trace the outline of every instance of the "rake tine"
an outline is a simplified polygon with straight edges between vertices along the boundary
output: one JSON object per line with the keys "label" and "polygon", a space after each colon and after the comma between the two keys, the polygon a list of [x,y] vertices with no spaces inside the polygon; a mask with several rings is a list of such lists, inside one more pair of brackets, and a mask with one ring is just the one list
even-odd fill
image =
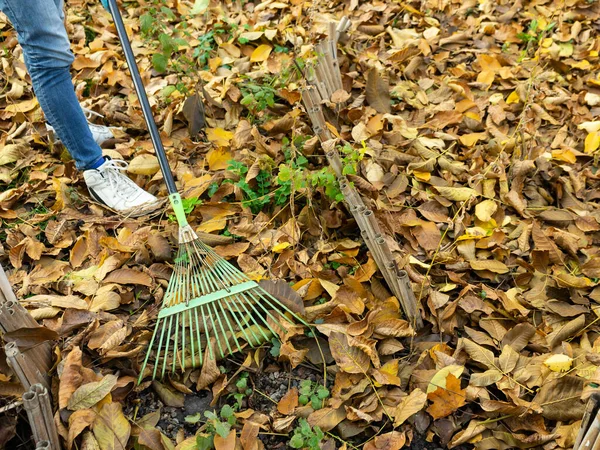
{"label": "rake tine", "polygon": [[241,315],[242,314],[237,303],[236,303],[232,301],[227,303],[229,309],[231,309],[231,305],[234,304],[236,308],[235,312],[232,311],[232,316],[241,331],[246,339],[247,343],[253,347],[254,347],[253,343],[252,342],[249,338],[244,327],[240,322],[238,318],[236,313],[240,314]]}
{"label": "rake tine", "polygon": [[[258,305],[261,309],[262,308],[266,315],[271,318],[273,322],[277,324],[279,322],[263,304],[255,298],[254,293],[250,292],[249,291],[248,295],[252,296],[252,297]],[[277,334],[271,327],[265,319],[263,319],[273,334]],[[280,325],[279,324],[280,329],[284,330],[282,326]],[[259,314],[260,316],[260,313],[256,313]]]}
{"label": "rake tine", "polygon": [[209,330],[207,324],[206,317],[203,306],[198,307],[201,311],[204,324],[204,326],[207,342],[207,346],[208,346],[211,358],[216,360],[212,346],[210,340],[210,335]]}
{"label": "rake tine", "polygon": [[[274,334],[275,334],[267,322],[262,316],[256,309],[252,303],[253,302],[248,302],[250,306],[255,313],[263,322],[270,331]],[[260,332],[268,343],[269,339],[261,328],[258,328]],[[245,304],[247,302],[243,301],[242,300],[241,304],[244,309],[245,309],[249,316],[251,316],[251,315],[248,311]],[[258,339],[255,333],[251,330],[251,332],[257,341],[258,341]]]}
{"label": "rake tine", "polygon": [[[225,351],[224,353],[219,337],[218,339],[218,334],[215,321],[212,315],[209,314],[209,318],[213,326],[214,333],[216,342],[219,348],[221,354],[221,358],[225,356]],[[207,305],[207,309],[209,313],[210,311]]]}
{"label": "rake tine", "polygon": [[191,363],[192,367],[195,367],[195,348],[193,336],[193,327],[192,310],[188,310],[189,338],[191,349]]}
{"label": "rake tine", "polygon": [[[220,301],[216,301],[218,302],[213,302],[209,305],[211,305],[216,317],[222,332],[222,334],[225,338],[225,343],[230,354],[234,353],[229,343],[229,339],[227,335],[221,319],[221,317],[216,307],[215,303],[220,303]],[[223,353],[222,356],[224,356]]]}
{"label": "rake tine", "polygon": [[143,376],[143,374],[147,366],[148,361],[150,356],[151,350],[155,341],[155,339],[158,334],[158,330],[160,322],[160,318],[156,325],[154,330],[153,335],[148,348],[150,349],[146,354],[142,367],[140,371],[140,377],[138,380],[138,385],[141,381]]}
{"label": "rake tine", "polygon": [[[222,301],[216,302],[221,310],[222,314],[229,329],[237,347],[238,351],[242,351],[241,347],[239,344],[238,339],[236,335],[236,333],[229,320],[228,315],[223,306],[223,303],[229,304],[229,302],[225,299],[220,300]],[[234,353],[231,349],[230,350],[231,353]]]}
{"label": "rake tine", "polygon": [[201,365],[203,361],[202,354],[202,344],[200,332],[200,327],[198,319],[198,313],[196,309],[194,309],[194,314],[196,326],[196,331],[198,342],[199,363],[199,365]]}
{"label": "rake tine", "polygon": [[[164,353],[161,377],[165,377],[164,376],[166,370],[167,362],[167,358],[169,347],[170,341],[169,337],[167,337],[165,345],[165,349]],[[168,336],[172,335],[171,334],[172,324],[173,320],[173,316],[171,316],[169,322]]]}

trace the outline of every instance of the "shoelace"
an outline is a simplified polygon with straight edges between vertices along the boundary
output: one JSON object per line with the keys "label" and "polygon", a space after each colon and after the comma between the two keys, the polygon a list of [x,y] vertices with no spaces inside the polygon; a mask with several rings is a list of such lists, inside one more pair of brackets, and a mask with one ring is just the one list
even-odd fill
{"label": "shoelace", "polygon": [[134,194],[140,195],[140,189],[134,182],[120,172],[127,169],[128,165],[124,160],[112,159],[106,161],[98,170],[105,178],[108,181],[111,188],[116,194],[125,199],[131,199]]}

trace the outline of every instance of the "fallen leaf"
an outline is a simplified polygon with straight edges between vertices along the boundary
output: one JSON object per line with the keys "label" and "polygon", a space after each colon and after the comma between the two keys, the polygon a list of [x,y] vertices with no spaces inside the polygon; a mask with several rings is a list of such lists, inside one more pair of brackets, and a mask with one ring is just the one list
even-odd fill
{"label": "fallen leaf", "polygon": [[71,410],[75,411],[90,408],[99,402],[110,393],[110,392],[116,384],[118,379],[115,375],[107,374],[103,379],[97,382],[88,383],[81,386],[75,391],[69,399],[67,407]]}
{"label": "fallen leaf", "polygon": [[422,410],[426,403],[427,399],[427,394],[422,391],[418,388],[416,388],[408,395],[402,399],[400,404],[396,408],[393,415],[394,417],[394,426],[396,427],[401,425],[409,418],[421,410]]}
{"label": "fallen leaf", "polygon": [[427,394],[427,398],[433,403],[427,408],[427,411],[435,420],[448,416],[466,403],[466,390],[460,389],[460,381],[451,373],[447,376],[445,389],[440,387],[434,391]]}
{"label": "fallen leaf", "polygon": [[99,446],[100,450],[126,450],[131,430],[131,426],[123,414],[121,405],[117,403],[108,403],[102,408],[92,426],[92,430]]}
{"label": "fallen leaf", "polygon": [[67,445],[68,450],[72,448],[74,441],[80,434],[85,428],[90,427],[93,423],[96,417],[96,412],[89,409],[82,409],[74,412],[69,418],[69,423]]}
{"label": "fallen leaf", "polygon": [[261,44],[253,51],[250,57],[250,61],[253,62],[262,62],[267,60],[272,50],[272,46],[265,44]]}
{"label": "fallen leaf", "polygon": [[288,415],[293,414],[294,410],[298,405],[298,390],[294,387],[287,392],[281,399],[277,404],[277,409],[281,414]]}

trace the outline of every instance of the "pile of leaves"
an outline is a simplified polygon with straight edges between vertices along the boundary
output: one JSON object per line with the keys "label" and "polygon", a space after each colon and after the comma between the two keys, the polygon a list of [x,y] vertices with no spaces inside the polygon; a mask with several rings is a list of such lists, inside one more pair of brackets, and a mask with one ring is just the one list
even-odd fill
{"label": "pile of leaves", "polygon": [[[600,381],[600,283],[598,172],[600,80],[597,76],[600,42],[595,36],[600,3],[586,0],[494,2],[486,0],[358,1],[208,1],[142,0],[123,3],[123,13],[189,218],[204,240],[253,279],[284,279],[302,300],[310,330],[159,381],[135,384],[172,267],[178,227],[169,212],[138,220],[116,216],[92,203],[67,151],[51,143],[11,25],[0,15],[3,91],[0,97],[0,258],[22,303],[42,325],[58,334],[52,377],[57,425],[67,448],[136,449],[334,448],[399,449],[427,441],[446,448],[571,448],[582,419],[586,399]],[[81,104],[105,115],[104,122],[121,128],[105,150],[108,155],[130,161],[129,174],[150,193],[167,195],[109,14],[95,1],[71,0],[66,21],[75,54],[73,74]],[[301,89],[317,42],[325,36],[328,23],[346,15],[353,24],[338,50],[347,97],[328,119],[338,139],[346,175],[372,205],[400,266],[408,271],[427,326],[417,331],[403,319],[398,301],[388,291],[351,218],[301,102]],[[0,402],[7,405],[20,396],[21,389],[0,352]],[[2,444],[14,442],[18,424],[14,408],[3,416]]]}

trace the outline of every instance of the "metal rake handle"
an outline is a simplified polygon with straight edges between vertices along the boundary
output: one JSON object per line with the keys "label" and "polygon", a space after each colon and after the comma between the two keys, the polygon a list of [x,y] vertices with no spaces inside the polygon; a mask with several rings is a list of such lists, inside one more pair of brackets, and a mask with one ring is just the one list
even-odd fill
{"label": "metal rake handle", "polygon": [[136,92],[139,99],[150,136],[159,161],[159,165],[169,193],[170,195],[177,194],[177,190],[174,178],[170,168],[157,126],[154,120],[152,112],[131,46],[116,0],[108,0],[109,7],[114,21],[118,36],[122,46]]}

